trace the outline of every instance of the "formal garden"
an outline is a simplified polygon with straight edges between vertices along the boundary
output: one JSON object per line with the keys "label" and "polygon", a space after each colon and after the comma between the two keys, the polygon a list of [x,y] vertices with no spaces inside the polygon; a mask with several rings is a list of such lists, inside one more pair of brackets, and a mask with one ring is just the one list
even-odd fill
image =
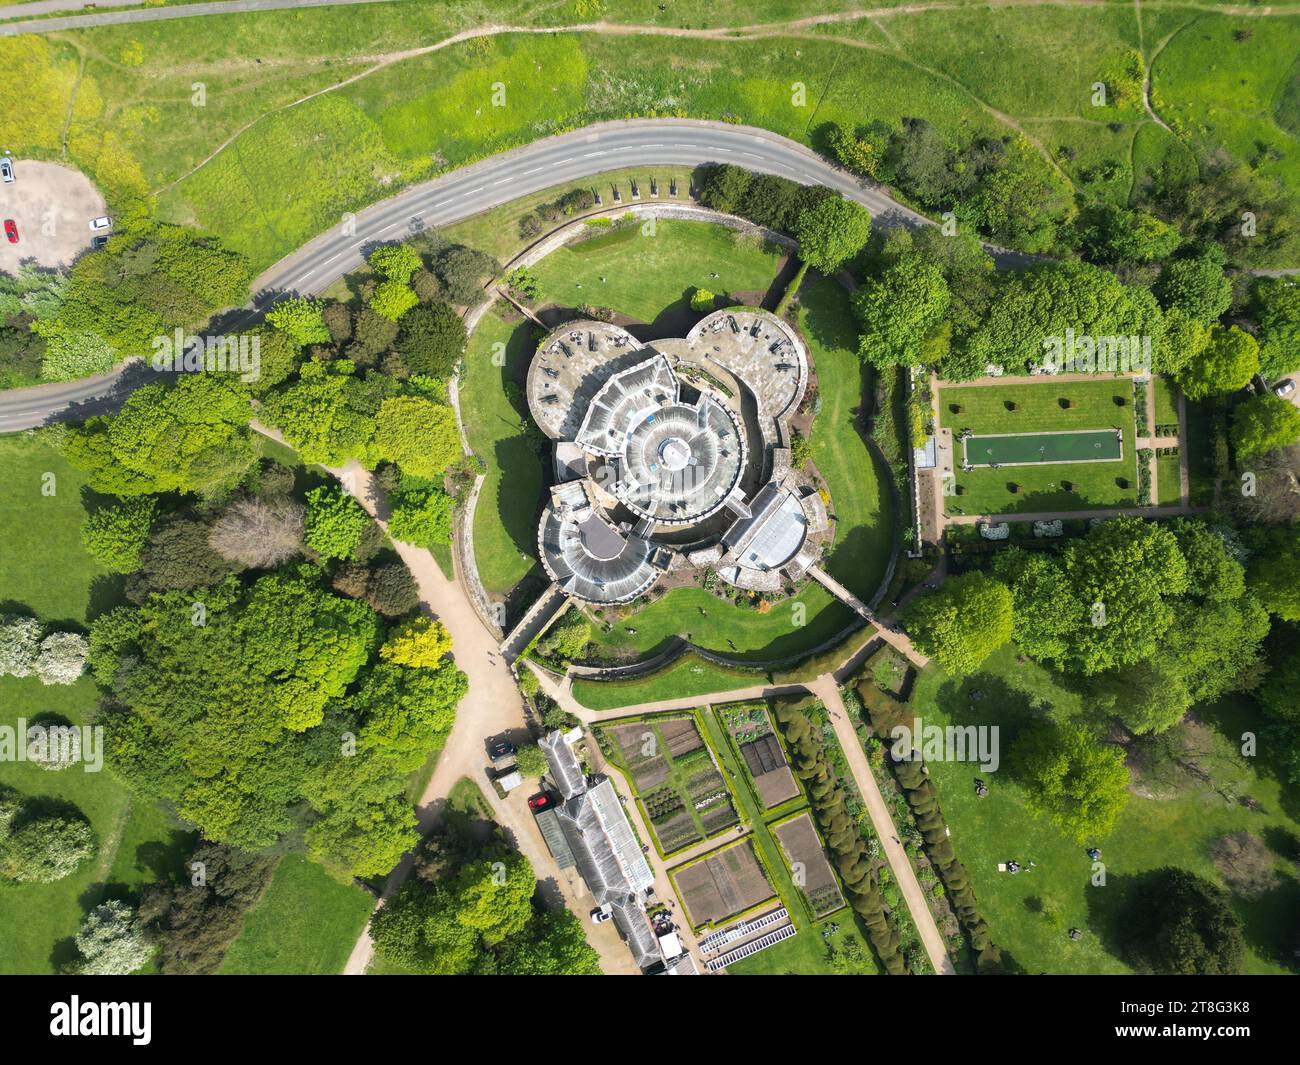
{"label": "formal garden", "polygon": [[[948,515],[971,514],[1037,513],[1138,505],[1138,465],[1136,456],[1133,387],[1129,378],[1111,380],[1055,382],[1004,385],[988,382],[960,386],[941,384],[939,396],[940,426],[953,432],[955,489],[945,501]],[[1106,456],[1096,461],[1088,461],[1094,454]]]}
{"label": "formal garden", "polygon": [[592,731],[605,757],[626,776],[654,836],[660,854],[669,856],[706,838],[717,836],[736,824],[738,817],[727,786],[692,716],[677,717],[664,715],[625,723],[613,722]]}

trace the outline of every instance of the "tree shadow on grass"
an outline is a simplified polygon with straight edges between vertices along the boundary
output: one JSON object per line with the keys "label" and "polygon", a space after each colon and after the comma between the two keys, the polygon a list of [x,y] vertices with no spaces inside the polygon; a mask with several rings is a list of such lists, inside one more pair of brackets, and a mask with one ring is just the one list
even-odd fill
{"label": "tree shadow on grass", "polygon": [[125,602],[125,588],[126,578],[124,574],[113,573],[98,575],[92,578],[88,587],[86,614],[87,620],[92,621]]}
{"label": "tree shadow on grass", "polygon": [[186,861],[200,838],[197,833],[176,829],[170,829],[166,840],[152,840],[142,843],[136,848],[135,861],[137,866],[148,870],[153,881],[168,881],[178,879],[186,873]]}
{"label": "tree shadow on grass", "polygon": [[882,531],[873,526],[850,526],[844,535],[838,537],[824,564],[827,571],[839,580],[864,602],[870,602],[875,595],[887,570],[893,547],[892,528]]}
{"label": "tree shadow on grass", "polygon": [[82,957],[73,937],[66,937],[55,942],[49,954],[49,962],[55,973],[64,973],[77,961]]}
{"label": "tree shadow on grass", "polygon": [[1050,704],[1009,684],[1002,676],[980,671],[963,678],[949,679],[941,687],[934,698],[939,707],[954,725],[998,726],[1004,751],[1028,726],[1043,720],[1051,710]]}
{"label": "tree shadow on grass", "polygon": [[536,443],[529,435],[523,433],[498,440],[494,448],[494,460],[500,472],[492,504],[495,508],[502,527],[515,551],[531,558],[536,556],[538,523],[543,506],[544,475],[541,466],[544,456],[539,455]]}
{"label": "tree shadow on grass", "polygon": [[1233,748],[1240,751],[1243,738],[1249,733],[1259,737],[1257,754],[1246,760],[1257,775],[1272,777],[1279,785],[1279,798],[1282,809],[1291,820],[1300,822],[1300,787],[1291,779],[1291,767],[1283,760],[1284,746],[1270,740],[1270,734],[1278,725],[1263,714],[1252,700],[1231,695],[1216,701],[1198,705],[1195,709],[1197,716],[1207,725],[1226,739]]}
{"label": "tree shadow on grass", "polygon": [[1127,963],[1126,949],[1131,941],[1130,914],[1145,897],[1159,890],[1162,880],[1158,869],[1134,875],[1117,875],[1109,872],[1104,886],[1088,886],[1085,897],[1088,913],[1088,928],[1104,949],[1118,959]]}
{"label": "tree shadow on grass", "polygon": [[1294,973],[1300,972],[1300,884],[1295,877],[1288,875],[1282,877],[1277,887],[1257,897],[1248,899],[1232,895],[1233,908],[1243,922],[1243,933],[1247,943],[1257,955]]}

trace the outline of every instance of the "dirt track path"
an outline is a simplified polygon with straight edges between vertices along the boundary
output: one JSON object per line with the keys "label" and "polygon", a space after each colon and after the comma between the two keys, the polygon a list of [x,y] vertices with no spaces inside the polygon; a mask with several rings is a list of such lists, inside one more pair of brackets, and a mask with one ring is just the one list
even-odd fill
{"label": "dirt track path", "polygon": [[[592,927],[586,918],[591,903],[583,898],[582,881],[558,873],[526,804],[527,788],[523,786],[502,801],[485,783],[485,739],[504,732],[521,741],[526,738],[523,704],[513,675],[498,652],[495,640],[481,622],[459,583],[443,574],[430,551],[394,539],[393,545],[416,581],[423,609],[446,627],[452,638],[452,659],[468,678],[469,690],[457,710],[455,722],[416,808],[420,834],[425,834],[439,821],[453,786],[464,777],[475,782],[493,810],[494,816],[535,870],[543,898],[552,906],[566,905],[585,925],[588,939],[599,955],[604,973],[629,974],[638,972],[611,923]],[[330,471],[386,531],[371,473],[356,463]],[[364,975],[373,959],[375,947],[367,929],[358,937],[344,969],[344,975]],[[388,877],[379,905],[395,895],[412,871],[413,859],[408,854]],[[283,444],[281,433],[254,421],[253,429]]]}

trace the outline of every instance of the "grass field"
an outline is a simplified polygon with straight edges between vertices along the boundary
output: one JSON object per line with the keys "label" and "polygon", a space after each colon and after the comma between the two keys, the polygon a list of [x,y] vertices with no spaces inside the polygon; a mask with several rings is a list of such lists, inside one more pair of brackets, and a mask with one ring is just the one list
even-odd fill
{"label": "grass field", "polygon": [[609,307],[640,322],[652,324],[656,336],[682,335],[671,331],[691,324],[700,316],[689,313],[689,292],[698,286],[719,293],[767,293],[775,281],[781,253],[766,246],[763,240],[739,235],[723,227],[697,222],[655,220],[604,233],[558,249],[532,268],[540,287],[539,303],[579,308],[582,304]]}
{"label": "grass field", "polygon": [[[1009,469],[956,470],[957,495],[948,499],[948,514],[987,514],[1078,510],[1098,507],[1136,505],[1136,473],[1134,440],[1132,381],[1121,378],[1079,382],[965,386],[943,385],[940,392],[940,424],[955,433],[969,427],[977,436],[1004,433],[1027,433],[1119,428],[1123,436],[1123,461],[1016,466]],[[1074,487],[1067,492],[1061,484],[1068,481]],[[1015,405],[1014,412],[1006,409],[1009,402]],[[1068,409],[1061,406],[1064,399],[1071,404]]]}
{"label": "grass field", "polygon": [[[107,897],[129,896],[138,887],[173,869],[190,838],[156,809],[133,801],[108,771],[87,772],[80,767],[49,773],[29,763],[1,762],[0,781],[27,796],[72,803],[88,818],[96,837],[96,854],[73,875],[51,884],[11,885],[0,891],[0,927],[5,928],[5,948],[0,951],[0,972],[46,974],[71,956],[70,943],[86,911]],[[121,586],[88,556],[80,542],[82,477],[50,445],[31,435],[0,437],[0,613],[26,609],[47,621],[80,625],[119,600]],[[98,697],[92,680],[85,676],[71,686],[44,686],[37,678],[0,678],[0,724],[16,729],[18,720],[53,712],[78,725],[91,719]],[[43,494],[42,485],[52,485],[53,494]]]}
{"label": "grass field", "polygon": [[[1132,100],[1092,107],[1090,86],[1141,46],[1150,57],[1167,40],[1153,66],[1154,106],[1189,143],[1214,146],[1221,138],[1239,158],[1297,187],[1295,56],[1289,46],[1297,19],[1268,8],[1243,16],[1172,7],[1141,9],[1122,4],[933,10],[899,3],[900,11],[743,40],[701,37],[709,26],[772,24],[807,16],[806,6],[780,0],[689,7],[638,0],[616,4],[530,6],[515,0],[432,5],[406,2],[296,11],[259,12],[65,32],[54,39],[27,37],[0,41],[0,94],[19,102],[0,118],[0,136],[19,156],[65,156],[94,174],[111,198],[153,190],[167,215],[222,232],[263,267],[351,211],[442,170],[563,129],[631,115],[674,115],[743,121],[807,142],[827,120],[850,126],[920,114],[948,134],[1029,135],[1047,170],[1054,160],[1074,184],[1118,203],[1173,142]],[[475,27],[560,27],[598,20],[607,23],[601,32],[539,34],[501,33],[440,47],[454,33]],[[695,36],[639,38],[617,23],[682,29]],[[1102,161],[1116,169],[1105,181],[1091,173]],[[818,6],[819,13],[857,5],[844,1]]]}
{"label": "grass field", "polygon": [[[1197,709],[1203,725],[1179,725],[1167,735],[1188,746],[1181,751],[1213,776],[1212,783],[1197,781],[1161,759],[1149,758],[1135,772],[1135,792],[1111,836],[1096,841],[1106,866],[1107,887],[1090,887],[1091,867],[1085,849],[1027,811],[1021,790],[1003,771],[986,775],[974,763],[929,762],[958,858],[966,865],[995,942],[1029,973],[1114,973],[1127,971],[1112,936],[1118,903],[1134,875],[1165,865],[1177,865],[1213,881],[1222,882],[1207,852],[1212,840],[1245,828],[1269,841],[1297,834],[1297,794],[1281,789],[1272,768],[1239,756],[1239,737],[1262,723],[1248,698],[1241,698]],[[927,724],[999,724],[1004,766],[1021,728],[1048,709],[1055,715],[1074,716],[1083,710],[1079,695],[1060,684],[1052,673],[1022,659],[1010,645],[994,653],[976,674],[953,679],[932,665],[918,678],[911,705]],[[1300,896],[1294,870],[1279,862],[1280,886],[1254,903],[1234,896],[1234,906],[1245,922],[1251,973],[1280,972],[1284,962],[1272,955],[1289,941]],[[997,872],[997,863],[1017,859],[1027,870],[1016,877]],[[975,777],[987,780],[990,794],[981,800],[974,794]],[[1235,799],[1247,795],[1262,804],[1254,813]],[[971,691],[982,691],[979,714],[973,716]],[[1071,941],[1065,933],[1072,926],[1084,930],[1082,941]]]}
{"label": "grass field", "polygon": [[[848,915],[841,913],[808,928],[794,936],[728,967],[727,974],[737,976],[808,975],[880,975],[870,949]],[[838,970],[831,961],[830,950],[842,952],[847,949],[853,950],[853,962]]]}
{"label": "grass field", "polygon": [[867,447],[859,428],[863,406],[870,403],[871,372],[856,355],[858,330],[846,291],[834,280],[822,279],[806,282],[800,291],[798,324],[817,370],[821,407],[813,421],[811,443],[813,461],[827,483],[831,497],[831,512],[837,523],[836,540],[825,560],[825,569],[866,602],[870,602],[886,572],[893,547],[895,508],[889,488],[890,474],[873,451]]}
{"label": "grass field", "polygon": [[[537,515],[541,497],[544,456],[539,454],[526,435],[528,414],[508,399],[505,384],[521,376],[533,354],[532,325],[524,321],[507,321],[494,309],[487,311],[470,338],[460,379],[459,394],[462,422],[472,450],[486,464],[485,478],[475,509],[473,535],[474,555],[482,582],[490,593],[505,594],[536,566]],[[504,353],[504,366],[493,364],[496,352]]]}
{"label": "grass field", "polygon": [[610,189],[615,183],[621,188],[625,203],[630,201],[630,180],[636,179],[647,198],[650,178],[658,179],[661,199],[673,202],[668,196],[671,179],[676,178],[679,188],[679,201],[686,201],[691,174],[691,167],[673,167],[648,167],[610,171],[577,181],[559,185],[519,198],[443,229],[442,234],[450,240],[486,251],[502,262],[506,262],[525,248],[534,238],[522,238],[519,234],[519,222],[541,205],[557,199],[567,191],[594,188],[600,190],[605,202],[594,211],[612,208]]}
{"label": "grass field", "polygon": [[1270,20],[1267,25],[1225,14],[1203,14],[1184,22],[1161,53],[1153,69],[1152,104],[1174,129],[1199,145],[1212,149],[1223,147],[1239,159],[1256,161],[1262,174],[1278,177],[1293,190],[1300,184],[1300,99],[1295,41],[1300,33],[1300,18],[1294,15]]}
{"label": "grass field", "polygon": [[1179,456],[1159,456],[1155,459],[1157,474],[1157,506],[1172,506],[1181,504],[1181,462]]}
{"label": "grass field", "polygon": [[44,620],[82,624],[120,598],[121,578],[109,574],[85,552],[80,539],[84,477],[65,460],[57,449],[30,435],[0,436],[0,545],[0,612],[5,603],[22,604]]}
{"label": "grass field", "polygon": [[230,948],[220,969],[221,974],[331,975],[340,973],[375,904],[369,893],[352,883],[342,884],[330,877],[323,868],[298,855],[288,855],[278,865],[271,882],[258,906],[246,915],[242,931]]}
{"label": "grass field", "polygon": [[725,668],[688,651],[670,665],[645,676],[625,681],[604,681],[576,680],[573,685],[573,696],[583,705],[594,710],[605,710],[670,699],[680,699],[685,706],[694,696],[745,689],[765,684],[767,676],[764,672]]}
{"label": "grass field", "polygon": [[1152,378],[1152,386],[1154,390],[1154,414],[1156,426],[1169,425],[1177,425],[1179,420],[1178,415],[1178,401],[1179,391],[1176,384],[1168,377],[1157,375]]}

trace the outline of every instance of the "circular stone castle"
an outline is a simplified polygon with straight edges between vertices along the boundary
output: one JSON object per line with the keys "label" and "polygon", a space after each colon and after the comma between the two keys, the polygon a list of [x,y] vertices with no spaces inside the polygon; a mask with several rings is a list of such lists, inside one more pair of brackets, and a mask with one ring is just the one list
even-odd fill
{"label": "circular stone castle", "polygon": [[547,572],[565,593],[595,604],[627,603],[671,575],[708,568],[739,589],[778,592],[784,580],[798,580],[817,560],[830,529],[822,497],[791,464],[792,417],[804,396],[809,374],[808,354],[796,332],[773,314],[749,308],[734,308],[709,314],[683,338],[641,343],[619,326],[587,320],[566,323],[543,339],[528,369],[526,391],[532,417],[553,442],[554,483],[540,523],[538,552]]}

